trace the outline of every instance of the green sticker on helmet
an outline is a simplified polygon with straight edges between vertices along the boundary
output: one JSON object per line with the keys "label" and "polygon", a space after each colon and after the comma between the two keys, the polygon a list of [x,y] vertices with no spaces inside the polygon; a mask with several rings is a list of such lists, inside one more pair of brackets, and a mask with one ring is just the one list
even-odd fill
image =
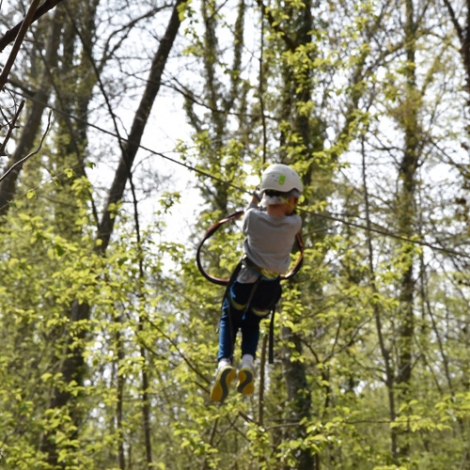
{"label": "green sticker on helmet", "polygon": [[282,185],[285,183],[286,177],[284,174],[280,174],[282,175],[279,175],[278,182],[281,186]]}

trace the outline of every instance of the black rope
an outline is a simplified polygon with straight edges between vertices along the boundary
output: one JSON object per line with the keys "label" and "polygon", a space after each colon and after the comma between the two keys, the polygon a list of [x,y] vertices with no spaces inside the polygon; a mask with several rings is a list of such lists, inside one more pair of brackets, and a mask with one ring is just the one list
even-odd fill
{"label": "black rope", "polygon": [[[218,285],[226,285],[230,283],[230,279],[216,277],[210,274],[205,270],[201,260],[202,249],[206,241],[215,234],[220,227],[227,222],[235,220],[241,217],[244,213],[244,211],[239,211],[230,215],[209,227],[198,246],[196,253],[196,262],[199,270],[204,277],[211,282]],[[304,254],[304,245],[300,233],[296,235],[296,242],[299,248],[300,252],[299,256],[294,266],[286,275],[281,275],[281,280],[288,280],[295,276],[302,267]]]}
{"label": "black rope", "polygon": [[[382,228],[375,228],[351,222],[327,212],[319,212],[306,210],[298,207],[299,212],[338,222],[344,225],[396,239],[421,246],[425,246],[435,251],[468,259],[470,259],[470,254],[438,246],[422,240],[411,239],[405,236],[400,235]],[[139,148],[159,157],[199,174],[212,180],[216,181],[243,193],[252,195],[252,192],[245,189],[205,171],[170,157],[140,144],[137,144]],[[35,98],[29,94],[20,92],[4,86],[5,90],[29,100],[43,105],[48,108],[54,111],[84,124],[101,132],[116,138],[124,142],[130,142],[114,133],[71,114],[63,111]]]}

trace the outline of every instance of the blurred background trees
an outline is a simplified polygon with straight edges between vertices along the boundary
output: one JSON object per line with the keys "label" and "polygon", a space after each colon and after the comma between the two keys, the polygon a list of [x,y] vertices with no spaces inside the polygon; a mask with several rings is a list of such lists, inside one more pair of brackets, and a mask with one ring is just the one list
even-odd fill
{"label": "blurred background trees", "polygon": [[[468,6],[465,2],[416,0],[299,2],[202,0],[198,2],[71,0],[1,4],[0,48],[4,82],[0,94],[0,336],[0,447],[2,468],[13,469],[380,469],[469,468],[470,349],[468,207],[468,27]],[[250,399],[232,394],[222,407],[209,402],[208,393],[216,364],[217,326],[223,289],[206,283],[193,262],[196,244],[209,224],[246,205],[264,167],[277,161],[295,166],[306,185],[300,208],[307,257],[300,275],[286,283],[276,318],[275,364],[267,366],[261,341],[255,394]],[[203,254],[207,268],[226,276],[239,257],[241,236],[236,225],[225,226]],[[36,8],[38,12],[21,40],[16,27]]]}

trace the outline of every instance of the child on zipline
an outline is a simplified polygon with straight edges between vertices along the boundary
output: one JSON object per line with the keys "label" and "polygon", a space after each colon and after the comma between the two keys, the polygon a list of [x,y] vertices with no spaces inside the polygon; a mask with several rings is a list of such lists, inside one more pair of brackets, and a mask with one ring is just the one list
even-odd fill
{"label": "child on zipline", "polygon": [[246,237],[244,241],[244,251],[245,255],[242,266],[235,280],[229,287],[223,303],[219,335],[218,365],[215,380],[211,390],[211,400],[216,401],[224,401],[228,394],[230,385],[237,374],[232,364],[236,335],[240,329],[242,334],[241,347],[242,358],[238,373],[237,391],[246,395],[254,393],[254,363],[259,337],[259,322],[270,314],[281,297],[280,275],[288,270],[290,262],[290,255],[296,235],[300,231],[302,222],[300,217],[294,211],[303,188],[300,178],[296,171],[286,165],[274,164],[267,168],[263,174],[260,189],[261,200],[255,193],[243,219],[242,232]]}

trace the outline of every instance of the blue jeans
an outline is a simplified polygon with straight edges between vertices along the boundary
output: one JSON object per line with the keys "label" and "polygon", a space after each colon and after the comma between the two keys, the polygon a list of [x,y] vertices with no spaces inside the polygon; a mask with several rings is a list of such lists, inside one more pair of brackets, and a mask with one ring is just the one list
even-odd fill
{"label": "blue jeans", "polygon": [[224,358],[232,360],[234,353],[234,347],[237,333],[240,329],[242,336],[241,349],[242,355],[249,354],[255,357],[259,338],[259,324],[262,319],[267,317],[277,303],[281,296],[282,291],[279,279],[269,280],[262,279],[257,285],[250,303],[246,309],[247,304],[253,288],[255,284],[243,284],[236,281],[232,284],[228,295],[224,298],[220,323],[218,361]]}

